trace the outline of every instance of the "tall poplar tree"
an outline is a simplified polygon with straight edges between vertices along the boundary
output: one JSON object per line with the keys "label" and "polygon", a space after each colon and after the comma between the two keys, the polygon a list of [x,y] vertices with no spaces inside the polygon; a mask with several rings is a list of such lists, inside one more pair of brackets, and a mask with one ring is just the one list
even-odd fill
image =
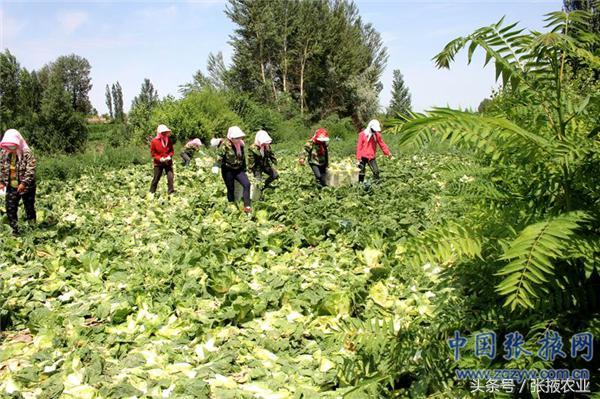
{"label": "tall poplar tree", "polygon": [[412,109],[410,92],[404,81],[404,79],[399,69],[395,69],[393,72],[392,93],[392,97],[388,109],[388,116],[406,115]]}

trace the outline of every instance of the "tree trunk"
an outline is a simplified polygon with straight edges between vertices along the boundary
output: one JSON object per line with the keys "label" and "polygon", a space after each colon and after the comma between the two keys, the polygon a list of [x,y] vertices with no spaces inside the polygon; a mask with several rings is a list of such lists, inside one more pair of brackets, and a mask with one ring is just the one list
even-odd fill
{"label": "tree trunk", "polygon": [[301,115],[305,114],[304,113],[304,75],[305,63],[304,58],[301,63],[300,80],[300,105]]}
{"label": "tree trunk", "polygon": [[259,43],[259,59],[261,70],[261,75],[263,84],[267,83],[266,82],[265,67],[263,59],[263,44],[260,38],[257,33],[257,39]]}
{"label": "tree trunk", "polygon": [[308,53],[308,42],[305,46],[301,63],[300,80],[300,99],[301,115],[305,114],[304,113],[305,98],[304,93],[304,76]]}
{"label": "tree trunk", "polygon": [[260,65],[261,67],[261,71],[262,81],[264,85],[266,82],[265,69],[264,64],[261,59]]}
{"label": "tree trunk", "polygon": [[73,88],[72,93],[72,105],[73,109],[77,110],[77,92],[75,88]]}
{"label": "tree trunk", "polygon": [[287,47],[288,25],[288,4],[286,1],[285,6],[285,19],[283,43],[283,74],[282,78],[283,86],[283,92],[287,94],[287,62],[288,64],[287,55]]}
{"label": "tree trunk", "polygon": [[[271,68],[271,80],[273,92],[274,100],[276,103],[277,99],[277,92],[275,84],[275,80],[274,71],[273,73],[274,68]],[[278,105],[278,109],[279,111],[279,107]]]}
{"label": "tree trunk", "polygon": [[284,41],[284,47],[283,52],[284,50],[283,69],[283,74],[282,78],[283,84],[283,90],[286,94],[287,92],[287,46],[285,38]]}

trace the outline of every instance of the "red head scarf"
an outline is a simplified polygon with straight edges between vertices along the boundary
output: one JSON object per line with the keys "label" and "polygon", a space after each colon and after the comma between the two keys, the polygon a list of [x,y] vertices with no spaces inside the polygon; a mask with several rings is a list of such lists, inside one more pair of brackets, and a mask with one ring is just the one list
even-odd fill
{"label": "red head scarf", "polygon": [[319,128],[312,137],[311,139],[314,143],[318,143],[321,142],[321,143],[329,141],[329,136],[327,131],[323,128]]}
{"label": "red head scarf", "polygon": [[319,128],[315,133],[311,139],[314,143],[318,145],[318,149],[319,153],[321,156],[325,154],[326,142],[330,141],[329,140],[329,136],[327,131],[323,128]]}

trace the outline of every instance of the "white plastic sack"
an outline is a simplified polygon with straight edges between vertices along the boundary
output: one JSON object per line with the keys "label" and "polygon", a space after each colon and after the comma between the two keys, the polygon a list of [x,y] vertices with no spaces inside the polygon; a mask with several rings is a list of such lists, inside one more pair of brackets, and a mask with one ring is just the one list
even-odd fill
{"label": "white plastic sack", "polygon": [[358,182],[359,174],[359,169],[345,170],[328,170],[326,174],[326,186],[338,187],[352,184]]}
{"label": "white plastic sack", "polygon": [[[250,194],[251,201],[259,201],[261,197],[261,191],[257,184],[255,183],[251,183]],[[236,181],[235,180],[235,185],[234,198],[237,202],[242,200],[243,193],[243,189],[241,185]]]}

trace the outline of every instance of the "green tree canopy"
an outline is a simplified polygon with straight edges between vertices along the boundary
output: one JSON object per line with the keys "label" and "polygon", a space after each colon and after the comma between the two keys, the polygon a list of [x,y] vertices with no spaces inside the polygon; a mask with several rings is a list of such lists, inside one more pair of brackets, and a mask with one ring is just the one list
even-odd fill
{"label": "green tree canopy", "polygon": [[87,139],[87,129],[82,115],[72,108],[72,99],[70,93],[65,90],[63,80],[57,75],[52,75],[44,92],[41,103],[40,117],[38,126],[30,127],[30,143],[39,149],[45,152],[59,152],[63,151],[69,153],[77,152],[83,148]]}
{"label": "green tree canopy", "polygon": [[11,54],[7,48],[3,53],[0,53],[0,126],[3,133],[14,120],[17,115],[17,111],[19,100],[19,73],[20,67],[15,56]]}
{"label": "green tree canopy", "polygon": [[65,56],[61,56],[55,61],[48,65],[50,74],[55,74],[63,85],[65,89],[70,95],[72,108],[76,111],[85,114],[89,113],[92,107],[88,96],[92,86],[90,73],[91,71],[91,66],[87,59],[77,55],[72,54]]}
{"label": "green tree canopy", "polygon": [[139,138],[144,138],[152,129],[150,122],[153,110],[159,103],[158,93],[153,86],[150,80],[146,78],[142,84],[139,95],[135,97],[132,103],[131,109],[128,115],[128,122],[133,136]]}
{"label": "green tree canopy", "polygon": [[140,92],[132,101],[132,108],[137,106],[142,105],[146,107],[151,108],[158,102],[158,94],[150,80],[147,78],[145,78],[142,84]]}
{"label": "green tree canopy", "polygon": [[278,104],[282,98],[291,97],[298,105],[301,112],[315,120],[334,113],[344,116],[351,116],[359,125],[377,111],[379,94],[381,87],[379,80],[387,61],[387,51],[382,42],[380,34],[369,24],[363,23],[353,2],[346,0],[331,1],[319,0],[283,1],[274,2],[266,1],[230,0],[225,13],[237,26],[231,40],[234,51],[231,69],[228,74],[228,84],[232,89],[249,93],[258,101],[271,104]]}
{"label": "green tree canopy", "polygon": [[114,116],[113,109],[112,96],[110,87],[107,83],[105,90],[105,102],[107,106],[110,118],[112,119]]}
{"label": "green tree canopy", "polygon": [[118,121],[123,121],[125,116],[124,111],[123,104],[123,100],[122,87],[118,81],[112,85],[112,95],[113,109],[114,119]]}
{"label": "green tree canopy", "polygon": [[404,81],[403,76],[398,68],[393,71],[392,96],[388,110],[388,115],[394,116],[399,114],[402,115],[406,115],[412,109],[411,100],[411,96],[409,90]]}
{"label": "green tree canopy", "polygon": [[[16,58],[7,50],[0,54],[0,128],[3,131],[9,128],[19,129],[30,145],[44,152],[64,152],[73,153],[83,148],[87,139],[87,130],[82,115],[82,107],[89,105],[87,91],[76,89],[74,94],[73,87],[78,86],[79,77],[75,78],[70,73],[70,62],[74,60],[85,60],[77,56],[60,57],[54,62],[48,64],[38,71],[21,68]],[[77,101],[73,101],[74,95],[79,96]],[[86,113],[92,109],[87,107]]]}

